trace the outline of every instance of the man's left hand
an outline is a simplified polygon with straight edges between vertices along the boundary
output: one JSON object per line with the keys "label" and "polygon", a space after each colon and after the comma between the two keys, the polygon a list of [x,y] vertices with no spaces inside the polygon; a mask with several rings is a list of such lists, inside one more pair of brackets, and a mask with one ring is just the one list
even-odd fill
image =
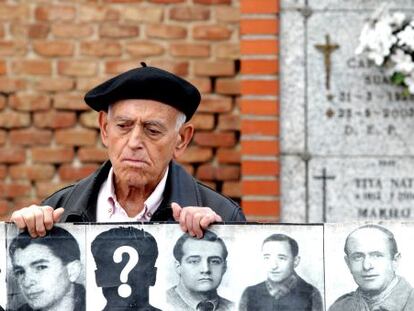
{"label": "man's left hand", "polygon": [[173,216],[176,221],[179,222],[181,228],[184,232],[188,232],[191,236],[195,236],[198,238],[203,238],[203,230],[207,229],[209,225],[215,222],[221,222],[222,218],[209,207],[200,207],[190,206],[183,208],[178,204],[174,202],[170,205],[173,211]]}

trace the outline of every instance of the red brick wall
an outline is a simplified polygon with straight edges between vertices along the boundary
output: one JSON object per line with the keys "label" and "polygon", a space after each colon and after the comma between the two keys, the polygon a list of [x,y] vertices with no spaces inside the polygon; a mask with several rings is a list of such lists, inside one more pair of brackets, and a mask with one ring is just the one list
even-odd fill
{"label": "red brick wall", "polygon": [[241,9],[240,32],[241,72],[240,70],[241,90],[240,108],[241,112],[241,132],[242,204],[244,211],[250,220],[265,221],[279,221],[280,192],[279,129],[279,83],[278,79],[279,67],[278,55],[279,49],[279,0],[241,0],[240,5]]}
{"label": "red brick wall", "polygon": [[278,220],[279,170],[278,154],[277,59],[278,6],[275,0],[129,0],[13,1],[0,1],[0,219],[7,219],[12,210],[40,200],[54,191],[87,175],[98,167],[106,158],[105,150],[100,143],[95,112],[88,110],[82,99],[87,90],[115,74],[137,66],[140,61],[169,70],[192,81],[203,92],[203,101],[193,121],[198,129],[191,146],[181,161],[191,173],[209,185],[239,201],[243,198],[243,206],[250,219]]}

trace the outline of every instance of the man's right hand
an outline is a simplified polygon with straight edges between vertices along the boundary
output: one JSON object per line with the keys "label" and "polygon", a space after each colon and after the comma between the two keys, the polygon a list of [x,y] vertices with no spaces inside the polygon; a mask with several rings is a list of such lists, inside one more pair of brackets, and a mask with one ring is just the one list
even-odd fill
{"label": "man's right hand", "polygon": [[48,206],[31,205],[31,206],[23,208],[14,212],[13,213],[10,219],[11,222],[14,222],[19,229],[27,229],[31,237],[41,237],[46,235],[46,231],[51,229],[53,227],[54,223],[58,222],[64,212],[64,208],[58,208],[54,210],[52,207]]}

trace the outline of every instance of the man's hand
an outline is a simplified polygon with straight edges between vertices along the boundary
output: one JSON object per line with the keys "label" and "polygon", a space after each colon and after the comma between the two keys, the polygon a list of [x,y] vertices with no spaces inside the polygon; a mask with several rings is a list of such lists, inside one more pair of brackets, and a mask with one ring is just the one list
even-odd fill
{"label": "man's hand", "polygon": [[198,238],[203,238],[203,230],[207,229],[209,225],[215,222],[221,222],[222,218],[217,214],[209,207],[197,207],[191,206],[183,208],[177,203],[172,203],[171,207],[173,210],[173,216],[175,220],[179,222],[181,228],[184,232],[188,232],[191,236],[195,236]]}
{"label": "man's hand", "polygon": [[10,219],[11,222],[14,222],[19,229],[27,229],[31,237],[41,237],[46,235],[46,230],[49,230],[53,227],[54,223],[58,222],[64,211],[64,208],[58,208],[55,210],[49,206],[45,206],[31,205],[31,206],[23,208],[14,212],[13,213]]}

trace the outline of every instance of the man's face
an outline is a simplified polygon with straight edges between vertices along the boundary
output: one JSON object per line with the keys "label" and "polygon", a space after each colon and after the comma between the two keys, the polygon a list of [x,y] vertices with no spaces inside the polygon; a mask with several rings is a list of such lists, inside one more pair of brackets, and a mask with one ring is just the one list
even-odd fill
{"label": "man's face", "polygon": [[299,256],[293,257],[290,245],[287,241],[270,241],[263,244],[262,251],[265,268],[267,272],[267,279],[272,282],[279,283],[284,281],[294,273],[294,268],[298,265],[299,261]]}
{"label": "man's face", "polygon": [[176,147],[183,141],[180,133],[176,128],[177,117],[179,113],[175,108],[155,101],[132,99],[120,101],[112,105],[110,115],[101,111],[100,118],[100,125],[102,141],[107,148],[109,157],[113,166],[117,183],[135,187],[141,187],[145,186],[154,187],[161,179],[169,162],[181,149]]}
{"label": "man's face", "polygon": [[375,294],[384,290],[394,277],[398,259],[398,253],[395,257],[391,255],[389,242],[387,240],[385,234],[377,229],[369,228],[365,228],[354,232],[349,238],[347,246],[347,255],[345,259],[349,269],[355,281],[363,291]]}
{"label": "man's face", "polygon": [[188,239],[183,245],[183,256],[180,263],[177,263],[177,272],[180,276],[180,281],[189,291],[198,293],[201,292],[207,292],[216,290],[220,284],[223,276],[226,270],[226,262],[223,256],[223,250],[221,244],[218,242]]}
{"label": "man's face", "polygon": [[17,249],[12,260],[14,274],[22,293],[30,307],[34,309],[43,309],[47,310],[57,305],[69,291],[71,283],[67,267],[62,261],[51,252],[47,246],[38,244],[32,244],[23,249]]}

